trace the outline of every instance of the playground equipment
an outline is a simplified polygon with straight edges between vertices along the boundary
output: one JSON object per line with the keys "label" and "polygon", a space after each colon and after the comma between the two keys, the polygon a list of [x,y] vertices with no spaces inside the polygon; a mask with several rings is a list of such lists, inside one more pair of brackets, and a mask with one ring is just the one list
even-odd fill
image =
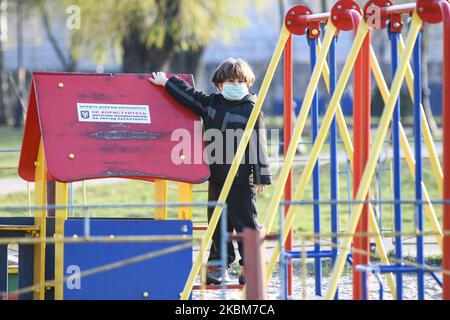
{"label": "playground equipment", "polygon": [[[381,299],[386,281],[393,298],[403,299],[404,273],[417,274],[417,298],[425,299],[425,274],[430,274],[443,289],[443,299],[450,299],[450,114],[450,3],[445,0],[419,0],[415,3],[397,5],[391,1],[370,0],[363,9],[353,0],[336,1],[330,13],[315,14],[306,6],[294,6],[288,12],[253,111],[244,133],[209,225],[201,241],[200,250],[191,269],[190,253],[192,227],[190,220],[192,207],[200,204],[191,203],[192,185],[206,180],[209,172],[204,164],[166,167],[172,163],[169,152],[173,146],[168,133],[181,127],[191,132],[201,129],[193,126],[194,117],[164,93],[147,84],[145,75],[100,75],[36,74],[34,78],[20,165],[20,174],[24,179],[36,182],[36,209],[34,218],[0,220],[1,237],[20,237],[19,278],[25,279],[22,287],[33,285],[34,298],[43,299],[46,280],[54,279],[54,298],[94,298],[104,295],[111,275],[115,278],[134,272],[138,278],[146,270],[146,276],[167,270],[177,249],[177,272],[171,272],[171,287],[162,289],[157,276],[152,281],[154,287],[138,287],[106,297],[189,299],[196,279],[204,263],[206,251],[224,208],[224,204],[248,143],[280,58],[284,54],[284,161],[263,223],[268,235],[274,227],[277,215],[282,210],[280,243],[274,250],[266,267],[265,281],[246,297],[258,296],[269,281],[279,260],[283,273],[286,267],[286,288],[280,288],[285,298],[292,296],[294,284],[291,264],[294,259],[314,259],[315,294],[330,299],[339,299],[339,282],[346,262],[352,265],[353,299],[367,299],[369,273],[379,279]],[[179,207],[179,221],[147,221],[79,220],[67,219],[67,182],[107,177],[119,177],[156,182],[155,217],[160,220],[167,218],[167,206]],[[441,163],[423,111],[421,92],[421,29],[432,23],[443,23],[443,159]],[[81,291],[66,290],[63,286],[67,268],[74,265],[90,270],[124,257],[131,245],[126,242],[133,236],[141,235],[142,246],[133,249],[133,254],[143,259],[142,254],[152,250],[170,254],[156,266],[150,262],[132,269],[121,269],[101,277],[93,277]],[[292,57],[293,35],[305,36],[310,48],[311,74],[294,130],[292,126],[293,96],[294,90]],[[375,199],[369,190],[390,125],[392,129],[393,197],[387,200]],[[302,242],[314,241],[314,250],[293,250],[292,231],[299,206],[313,205],[314,233],[302,235]],[[391,50],[391,86],[388,86],[371,45],[371,33],[387,29]],[[353,200],[343,200],[339,194],[338,163],[338,131],[350,163],[353,176]],[[294,190],[292,164],[310,113],[311,117],[313,146]],[[406,204],[413,204],[416,230],[412,235],[416,239],[417,259],[414,264],[404,260],[402,243],[406,235],[402,225]],[[401,121],[399,93],[404,82],[414,103],[414,153]],[[320,197],[320,152],[328,136],[330,147],[330,199]],[[425,264],[423,237],[432,233],[442,252],[442,268],[436,269]],[[375,134],[371,135],[371,74],[385,103]],[[353,71],[353,139],[339,104]],[[426,148],[437,188],[442,196],[439,202],[431,198],[423,176],[422,138]],[[339,76],[336,59],[336,42],[342,32],[354,32],[354,40]],[[401,150],[415,184],[415,199],[404,199],[401,193]],[[381,216],[376,217],[377,209],[383,202],[394,206],[394,232],[389,235],[382,231]],[[56,212],[54,222],[45,215],[47,180],[56,180]],[[318,84],[322,77],[330,96],[328,107],[320,122],[318,111]],[[181,181],[179,203],[167,203],[167,180]],[[334,266],[327,288],[323,287],[321,265],[323,259],[330,259]],[[348,226],[339,226],[340,207],[342,203],[352,205]],[[324,206],[331,206],[330,233],[324,233],[320,223]],[[395,258],[389,258],[382,239],[388,236],[395,238]],[[80,243],[76,237],[112,243],[120,249],[113,250],[106,244]],[[374,239],[380,263],[371,261],[370,239]],[[313,201],[304,200],[305,190],[312,177]],[[82,256],[86,254],[100,258],[99,264],[92,265]],[[409,31],[405,42],[401,34],[409,15]],[[436,203],[443,206],[442,226],[437,217]],[[91,111],[114,111],[103,118],[93,115]],[[132,107],[131,124],[124,121],[128,107]],[[176,247],[169,247],[163,241],[170,234]],[[330,249],[325,248],[320,241],[325,238],[330,238]],[[424,217],[428,220],[433,232],[424,230]],[[5,246],[0,245],[0,259],[5,260]],[[34,235],[34,239],[22,239],[27,235]],[[0,284],[5,281],[2,269]]]}
{"label": "playground equipment", "polygon": [[[19,219],[13,218],[1,219],[1,238],[33,236],[33,245],[23,239],[10,240],[19,243],[19,289],[31,287],[32,298],[43,299],[52,295],[58,299],[178,299],[192,263],[192,205],[192,184],[205,182],[209,176],[209,167],[202,161],[196,164],[186,160],[188,154],[180,154],[181,165],[174,165],[171,152],[177,143],[170,138],[175,129],[182,129],[194,136],[201,134],[201,128],[193,123],[199,119],[177,103],[163,90],[148,85],[148,75],[106,75],[35,73],[33,77],[19,169],[20,176],[26,180],[35,182],[35,205],[34,218]],[[85,219],[68,219],[68,183],[72,182],[112,177],[143,180],[155,182],[155,219],[90,219],[85,206]],[[47,217],[47,181],[56,181],[55,217]],[[185,206],[167,202],[167,180],[179,181],[179,199]],[[78,279],[87,270],[95,270],[106,264],[111,267],[108,272]],[[179,220],[167,220],[167,209],[171,206],[178,207]],[[141,257],[117,270],[114,261]],[[2,246],[1,265],[3,276],[5,271],[7,246]],[[65,285],[69,276],[75,277],[81,284]],[[188,82],[193,83],[192,77],[181,75]],[[31,298],[29,293],[20,295],[21,299]],[[166,280],[165,273],[170,273],[170,284]],[[142,238],[132,244],[132,237]]]}
{"label": "playground equipment", "polygon": [[[288,11],[276,48],[261,88],[256,105],[250,118],[218,202],[223,202],[226,198],[266,95],[277,65],[284,51],[285,117],[285,159],[268,209],[265,224],[266,231],[271,232],[284,190],[286,211],[283,232],[284,249],[281,245],[275,249],[267,267],[266,286],[274,270],[281,252],[285,250],[288,259],[296,256],[315,258],[316,294],[321,295],[320,270],[320,259],[332,258],[334,266],[326,294],[327,299],[336,298],[339,280],[353,244],[351,258],[353,269],[353,295],[355,299],[367,298],[367,271],[385,273],[393,298],[402,299],[402,273],[408,272],[417,274],[419,300],[424,298],[424,274],[429,271],[440,282],[433,269],[425,265],[423,249],[424,223],[424,213],[429,221],[439,245],[442,249],[443,299],[450,299],[450,207],[447,203],[450,195],[450,171],[449,130],[450,122],[447,110],[450,106],[449,84],[450,42],[450,3],[443,0],[419,0],[415,3],[396,5],[390,1],[368,1],[363,11],[356,2],[344,0],[337,2],[330,13],[314,14],[308,7],[296,6]],[[443,169],[440,164],[421,104],[421,75],[420,53],[421,29],[425,23],[438,23],[444,23],[443,86]],[[389,261],[370,199],[369,189],[383,144],[392,119],[392,133],[394,168],[394,197],[391,201],[395,208],[395,221],[396,257],[394,265]],[[402,200],[400,190],[400,147],[415,181],[415,204],[417,262],[412,266],[404,261],[402,255]],[[291,119],[293,90],[292,75],[292,34],[307,36],[311,49],[311,59],[312,71],[294,131],[291,136]],[[338,127],[347,153],[352,163],[353,179],[353,196],[351,217],[345,233],[340,233],[337,219],[338,209],[336,139]],[[314,250],[306,253],[291,253],[290,232],[298,209],[311,176],[313,177],[314,199]],[[327,202],[332,208],[331,253],[321,250],[319,241],[323,236],[320,232],[320,206],[323,202],[319,197],[319,169],[318,156],[328,134],[330,132],[331,186],[331,199]],[[392,85],[388,88],[371,45],[371,30],[389,28],[392,51]],[[294,193],[292,182],[292,166],[296,148],[300,140],[310,109],[312,113],[312,136],[315,141]],[[442,195],[443,213],[443,227],[439,223],[435,210],[422,177],[422,135],[427,149],[437,185]],[[414,156],[399,118],[399,94],[405,78],[414,103]],[[386,104],[372,143],[370,130],[371,74],[372,72]],[[354,70],[354,95],[353,142],[350,137],[339,103],[351,74]],[[351,30],[355,33],[354,41],[337,82],[334,43],[341,32]],[[330,92],[330,103],[319,127],[317,111],[317,85],[322,75]],[[201,252],[196,260],[182,295],[184,299],[188,297],[195,277],[199,271],[205,252]],[[203,249],[209,243],[220,216],[220,208],[216,208],[203,241]],[[370,263],[369,238],[373,236],[381,263],[375,267]],[[402,18],[405,14],[411,17],[408,36],[404,44],[400,33],[403,27]],[[326,25],[321,46],[318,41],[321,23]],[[330,70],[325,62],[329,52],[330,58]],[[413,70],[408,64],[413,56]],[[290,277],[288,291],[293,290]]]}

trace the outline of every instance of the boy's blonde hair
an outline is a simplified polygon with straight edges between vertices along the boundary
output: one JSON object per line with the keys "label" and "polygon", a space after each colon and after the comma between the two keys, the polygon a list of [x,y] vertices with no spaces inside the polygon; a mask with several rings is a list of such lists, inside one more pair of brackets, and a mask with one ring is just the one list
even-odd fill
{"label": "boy's blonde hair", "polygon": [[216,87],[221,84],[228,80],[240,80],[245,82],[250,87],[254,84],[255,80],[255,76],[251,68],[248,63],[241,59],[227,58],[229,59],[224,60],[215,71],[212,77],[212,81]]}

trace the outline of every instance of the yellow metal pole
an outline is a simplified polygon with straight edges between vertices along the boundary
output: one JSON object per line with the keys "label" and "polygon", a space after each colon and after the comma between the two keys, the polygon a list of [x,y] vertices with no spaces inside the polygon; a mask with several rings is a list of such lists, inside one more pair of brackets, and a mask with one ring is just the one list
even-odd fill
{"label": "yellow metal pole", "polygon": [[[438,188],[440,194],[444,193],[443,192],[443,173],[442,169],[432,136],[426,117],[424,109],[423,104],[421,104],[421,122],[424,140],[428,153],[432,169]],[[414,75],[411,67],[408,63],[408,69],[406,75],[406,81],[409,93],[412,99],[414,99]],[[400,55],[404,50],[404,46],[403,39],[400,34],[399,49]]]}
{"label": "yellow metal pole", "polygon": [[[219,203],[225,203],[233,181],[248,144],[258,116],[260,112],[268,90],[284,48],[286,42],[290,34],[285,25],[283,24],[277,44],[266,74],[262,83],[258,98],[251,114],[232,164],[218,200]],[[195,260],[184,289],[180,296],[181,300],[185,300],[188,299],[196,277],[200,270],[203,259],[206,253],[206,249],[211,241],[212,235],[219,221],[222,210],[221,206],[216,206],[212,216],[207,230],[203,238],[201,248],[199,253]]]}
{"label": "yellow metal pole", "polygon": [[304,98],[293,134],[284,160],[284,164],[282,168],[276,185],[274,189],[275,191],[273,195],[267,211],[266,221],[263,223],[268,233],[271,231],[278,211],[277,209],[283,195],[284,187],[290,172],[295,155],[296,150],[301,138],[302,133],[307,120],[310,108],[315,92],[315,90],[319,82],[322,70],[326,62],[326,58],[333,38],[335,34],[336,29],[330,20],[327,25],[324,41],[323,48],[317,58],[317,61],[311,76],[309,82]]}
{"label": "yellow metal pole", "polygon": [[[45,300],[45,254],[46,244],[44,240],[46,239],[46,209],[39,209],[34,212],[35,227],[38,229],[38,236],[42,241],[34,246],[33,284],[36,288],[33,293],[33,298],[36,300]],[[41,137],[36,164],[35,175],[35,203],[36,207],[47,207],[47,174],[44,150],[43,141]]]}
{"label": "yellow metal pole", "polygon": [[[385,265],[390,265],[390,262],[383,241],[381,234],[381,231],[378,226],[378,222],[375,215],[372,204],[369,207],[369,224],[371,232],[375,235],[373,237],[376,244],[376,248],[380,257],[381,263]],[[396,298],[396,284],[393,273],[387,273],[386,276],[389,287],[391,291],[392,296],[395,301]]]}
{"label": "yellow metal pole", "polygon": [[[55,210],[55,237],[58,239],[64,239],[64,224],[68,217],[68,184],[56,182],[56,186],[55,205],[58,207],[65,207],[63,208],[59,208]],[[64,242],[56,242],[55,245],[55,300],[63,300],[64,282]]]}
{"label": "yellow metal pole", "polygon": [[400,137],[405,137],[405,139],[401,139],[400,141],[403,152],[406,155],[405,158],[411,174],[414,180],[415,180],[415,169],[414,171],[415,165],[415,160],[412,156],[413,152],[412,152],[410,144],[408,143],[406,134],[404,131],[403,127],[399,127],[400,131]]}
{"label": "yellow metal pole", "polygon": [[[363,21],[361,21],[358,28],[357,33],[348,57],[343,68],[342,72],[331,100],[322,122],[319,132],[301,176],[294,196],[294,200],[298,200],[302,198],[303,195],[322,147],[326,138],[328,131],[340,100],[344,92],[347,83],[363,42],[369,30],[368,25]],[[285,241],[288,235],[287,231],[291,229],[294,221],[297,206],[291,206],[289,209],[285,219],[283,234],[283,241]],[[266,284],[272,274],[280,253],[279,247],[276,247],[269,262],[266,275]]]}
{"label": "yellow metal pole", "polygon": [[[167,193],[168,187],[167,180],[157,180],[154,185],[155,187],[155,203],[162,204],[166,204],[167,202]],[[160,208],[155,208],[155,214],[154,218],[157,220],[167,220],[167,207],[158,207]]]}
{"label": "yellow metal pole", "polygon": [[87,207],[87,185],[86,181],[82,181],[83,197],[83,206]]}
{"label": "yellow metal pole", "polygon": [[28,209],[28,214],[30,217],[33,216],[33,213],[31,209],[32,203],[32,197],[31,193],[30,182],[27,182],[27,189],[28,203],[29,211]]}
{"label": "yellow metal pole", "polygon": [[[264,223],[267,232],[271,232],[277,211],[277,209],[281,200],[286,182],[295,156],[296,148],[300,141],[303,130],[307,120],[311,104],[321,75],[326,64],[326,60],[331,43],[336,32],[335,27],[330,20],[327,25],[322,47],[317,57],[317,61],[309,81],[308,85],[292,137],[284,160],[284,164],[280,172],[277,183],[274,189],[275,190],[268,208],[266,219]],[[275,247],[272,257],[266,270],[266,278],[265,287],[267,284],[268,280],[273,272],[276,262],[280,253],[279,247]],[[287,237],[287,232],[286,236],[283,241],[286,241]],[[284,230],[290,230],[290,226],[289,228]]]}
{"label": "yellow metal pole", "polygon": [[[361,202],[354,204],[347,231],[348,234],[354,234],[358,222],[362,211],[363,203],[370,186],[370,182],[375,170],[377,163],[390,122],[397,98],[400,92],[401,86],[406,73],[408,61],[411,56],[416,39],[423,23],[415,11],[412,17],[411,27],[406,43],[405,50],[401,56],[399,65],[393,81],[388,104],[385,106],[375,137],[370,157],[367,163],[354,201]],[[326,299],[333,300],[338,284],[339,280],[343,270],[347,256],[350,251],[352,241],[352,237],[348,237],[344,240],[342,248],[335,263],[331,277],[328,290],[326,295]]]}
{"label": "yellow metal pole", "polygon": [[[307,162],[300,178],[294,199],[298,200],[301,199],[312,172],[312,170],[320,152],[327,135],[329,127],[334,116],[338,105],[350,76],[355,61],[365,37],[369,29],[369,28],[365,22],[361,21],[352,48],[344,66],[342,73],[337,84],[336,89],[326,113],[322,121],[322,125],[320,129],[315,143],[311,151]],[[285,224],[288,229],[292,226],[294,216],[288,214],[286,217]]]}
{"label": "yellow metal pole", "polygon": [[[192,184],[184,183],[179,183],[179,202],[182,203],[192,203],[193,186]],[[180,207],[178,210],[178,219],[181,220],[192,220],[192,207]]]}
{"label": "yellow metal pole", "polygon": [[[443,245],[443,236],[442,229],[432,204],[426,187],[422,180],[423,192],[423,197],[427,204],[424,207],[426,216],[432,227],[441,250]],[[371,54],[371,67],[382,97],[385,103],[388,103],[389,99],[389,91],[374,52],[372,49]],[[415,181],[415,160],[406,135],[402,125],[399,123],[400,139],[401,147],[411,174]],[[410,71],[411,72],[410,76],[413,75],[408,62],[408,69],[406,75],[407,78]],[[422,128],[423,126],[423,117],[422,119]],[[438,166],[440,166],[438,160]],[[423,116],[423,109],[422,114]]]}
{"label": "yellow metal pole", "polygon": [[[353,154],[354,150],[352,140],[344,117],[340,103],[338,102],[336,113],[336,118],[340,134],[344,144],[350,163],[350,167],[353,168]],[[330,91],[329,78],[329,70],[328,63],[325,63],[324,67],[322,71],[323,79],[328,92]],[[320,41],[320,39],[317,48],[318,55],[322,48]]]}

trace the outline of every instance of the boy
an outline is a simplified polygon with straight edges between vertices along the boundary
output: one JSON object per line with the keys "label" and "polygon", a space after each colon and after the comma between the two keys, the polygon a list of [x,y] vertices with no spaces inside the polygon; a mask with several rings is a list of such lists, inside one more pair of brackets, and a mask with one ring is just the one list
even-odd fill
{"label": "boy", "polygon": [[[235,140],[235,135],[231,140],[227,131],[244,131],[256,100],[254,95],[249,94],[249,90],[255,81],[255,77],[250,67],[244,60],[229,58],[221,63],[214,73],[211,79],[219,93],[209,95],[196,91],[185,82],[177,77],[167,78],[163,72],[153,73],[153,77],[148,80],[154,84],[162,86],[180,103],[191,110],[202,118],[205,132],[210,129],[220,130],[224,142],[223,151],[223,161],[209,162],[211,174],[209,181],[208,194],[208,201],[217,201],[232,163],[224,159],[233,159],[239,142]],[[244,228],[257,229],[256,193],[264,191],[266,185],[272,184],[268,158],[263,114],[261,112],[255,126],[256,140],[253,134],[246,152],[246,159],[240,165],[227,199],[228,225],[228,232],[242,232]],[[221,256],[220,247],[220,221],[213,235],[207,271],[207,284],[220,284],[226,279],[222,279],[222,269],[218,267]],[[235,261],[235,251],[232,243],[227,243],[228,267]],[[238,247],[241,258],[240,265],[244,265],[243,245],[239,242]],[[238,280],[240,284],[245,284],[244,267]],[[208,208],[208,220],[209,222],[215,208]]]}

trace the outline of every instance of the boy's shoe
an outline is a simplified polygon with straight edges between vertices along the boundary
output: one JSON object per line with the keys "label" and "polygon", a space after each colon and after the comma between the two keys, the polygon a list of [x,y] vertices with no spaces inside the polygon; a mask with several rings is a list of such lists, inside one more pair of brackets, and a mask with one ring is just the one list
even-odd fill
{"label": "boy's shoe", "polygon": [[241,274],[239,276],[239,284],[244,285],[245,285],[245,271],[246,273],[245,267],[242,267]]}
{"label": "boy's shoe", "polygon": [[219,285],[225,282],[229,281],[229,278],[227,270],[225,268],[225,277],[224,281],[222,278],[223,274],[223,268],[219,266],[213,266],[209,265],[211,266],[207,266],[206,283],[208,285]]}

